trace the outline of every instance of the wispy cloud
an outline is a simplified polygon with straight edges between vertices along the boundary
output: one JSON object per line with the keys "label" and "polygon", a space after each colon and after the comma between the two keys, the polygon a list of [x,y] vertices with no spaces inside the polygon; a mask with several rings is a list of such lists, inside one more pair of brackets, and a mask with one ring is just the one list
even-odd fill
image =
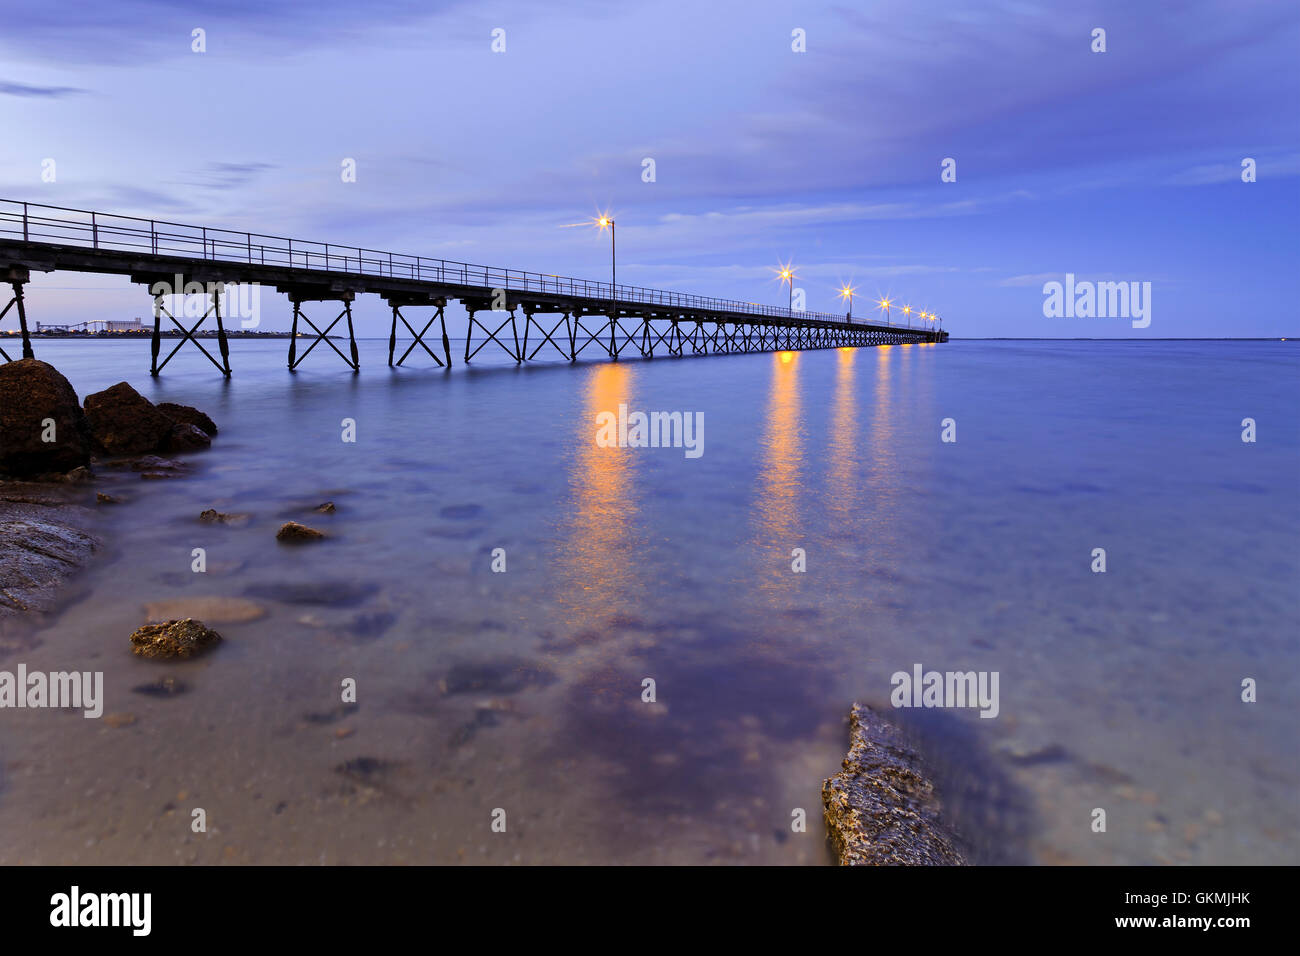
{"label": "wispy cloud", "polygon": [[80,87],[62,86],[44,86],[32,85],[7,81],[0,81],[0,94],[22,97],[39,98],[59,98],[88,92]]}

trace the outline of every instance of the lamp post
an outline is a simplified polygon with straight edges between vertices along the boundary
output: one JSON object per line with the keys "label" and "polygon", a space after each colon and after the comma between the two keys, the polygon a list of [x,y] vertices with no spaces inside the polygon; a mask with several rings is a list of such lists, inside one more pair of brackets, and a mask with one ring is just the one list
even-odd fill
{"label": "lamp post", "polygon": [[611,357],[617,360],[617,349],[615,335],[617,324],[616,265],[616,243],[615,220],[607,215],[602,215],[595,221],[602,232],[607,226],[611,233],[611,286],[610,343],[609,347]]}
{"label": "lamp post", "polygon": [[616,302],[616,247],[615,220],[607,216],[602,216],[596,221],[602,232],[607,226],[611,233],[611,299]]}
{"label": "lamp post", "polygon": [[852,309],[853,297],[856,290],[850,285],[846,284],[839,291],[840,298],[848,300],[848,309],[846,319],[848,322],[852,322]]}
{"label": "lamp post", "polygon": [[891,324],[889,320],[889,312],[891,305],[891,301],[887,297],[878,300],[878,308],[882,308],[885,312],[886,316],[886,323],[887,325]]}
{"label": "lamp post", "polygon": [[796,276],[792,266],[787,264],[782,266],[778,274],[781,280],[789,285],[788,311],[791,316],[793,315],[792,299],[793,291],[793,280]]}

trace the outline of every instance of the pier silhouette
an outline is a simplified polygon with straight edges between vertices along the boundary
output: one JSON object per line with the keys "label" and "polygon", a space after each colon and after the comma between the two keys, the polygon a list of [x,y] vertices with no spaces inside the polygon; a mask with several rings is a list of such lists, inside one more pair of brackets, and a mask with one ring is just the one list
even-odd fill
{"label": "pier silhouette", "polygon": [[[469,313],[463,360],[467,364],[486,347],[497,346],[518,363],[533,360],[544,348],[574,362],[589,348],[615,361],[625,354],[678,356],[947,342],[946,331],[881,322],[717,298],[340,245],[11,200],[0,200],[0,272],[13,293],[0,318],[16,307],[24,357],[33,357],[23,290],[32,272],[67,271],[122,275],[146,286],[153,298],[152,373],[156,376],[186,342],[192,343],[226,376],[232,374],[219,290],[229,284],[254,284],[284,293],[293,314],[287,367],[295,370],[322,341],[356,372],[360,367],[351,306],[358,294],[379,294],[392,310],[388,364],[401,366],[418,345],[439,367],[453,364],[444,309],[458,300]],[[211,300],[206,312],[189,326],[165,308],[164,299],[197,284]],[[181,340],[160,363],[159,358],[164,319],[180,330]],[[195,335],[210,318],[215,324],[220,358],[209,353]],[[303,309],[324,307],[336,316],[318,324]],[[418,332],[410,319],[419,308],[431,310]],[[333,341],[334,328],[347,329],[347,352]],[[411,339],[396,360],[400,324]],[[425,341],[436,326],[441,340]],[[300,354],[298,338],[311,338]],[[314,335],[298,335],[305,325]]]}

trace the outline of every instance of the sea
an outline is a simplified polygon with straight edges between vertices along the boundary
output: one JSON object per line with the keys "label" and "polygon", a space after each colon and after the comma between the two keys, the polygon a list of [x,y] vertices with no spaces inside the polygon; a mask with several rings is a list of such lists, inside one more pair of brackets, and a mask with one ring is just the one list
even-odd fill
{"label": "sea", "polygon": [[[121,499],[94,510],[102,548],[54,614],[0,668],[104,673],[104,716],[31,709],[0,711],[0,864],[830,864],[820,791],[846,754],[850,706],[869,705],[910,732],[944,809],[977,864],[1297,864],[1300,855],[1300,347],[1281,341],[980,341],[817,351],[569,362],[546,349],[523,367],[490,348],[446,371],[417,349],[405,368],[387,367],[387,339],[361,339],[359,374],[322,345],[290,373],[285,340],[232,340],[228,381],[190,344],[154,379],[145,340],[36,340],[36,356],[63,371],[81,397],[125,380],[150,399],[198,406],[220,426],[210,450],[185,456],[186,474],[160,481],[101,466],[90,489]],[[175,663],[133,657],[128,636],[151,617],[200,616],[224,638],[210,654]],[[699,424],[698,449],[597,439],[600,416],[679,412]],[[997,712],[949,699],[899,701],[899,676],[925,672],[996,675]],[[324,531],[324,540],[293,546],[276,540],[287,520]],[[199,520],[208,508],[234,517],[225,524]]]}

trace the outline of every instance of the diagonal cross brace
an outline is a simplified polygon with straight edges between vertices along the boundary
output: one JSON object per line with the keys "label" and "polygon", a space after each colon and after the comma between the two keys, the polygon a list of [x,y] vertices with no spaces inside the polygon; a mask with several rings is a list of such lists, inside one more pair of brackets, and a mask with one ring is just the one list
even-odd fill
{"label": "diagonal cross brace", "polygon": [[[219,293],[214,289],[212,293],[212,304],[191,328],[187,329],[163,304],[164,295],[160,293],[154,296],[154,329],[151,344],[151,376],[157,376],[187,341],[192,342],[224,376],[230,377],[229,352],[221,317]],[[194,335],[210,315],[215,315],[218,328],[218,343],[222,359],[219,363]],[[161,346],[161,318],[164,314],[182,332],[182,340],[177,343],[160,364],[158,358]]]}
{"label": "diagonal cross brace", "polygon": [[[323,331],[301,310],[302,299],[291,299],[294,308],[293,325],[291,334],[289,356],[289,367],[291,371],[296,369],[322,340],[355,371],[359,371],[359,357],[353,329],[350,300],[345,300],[343,309]],[[331,330],[346,316],[351,348],[351,359],[344,355],[328,337]],[[296,356],[298,322],[300,318],[316,332],[316,336],[301,356]]]}
{"label": "diagonal cross brace", "polygon": [[[445,326],[444,306],[437,306],[435,313],[417,334],[400,310],[400,306],[393,305],[393,323],[390,335],[388,365],[394,366],[393,358],[396,345],[397,323],[399,319],[412,334],[413,340],[395,364],[400,367],[417,344],[432,358],[439,367],[451,367],[450,345]],[[446,360],[445,362],[434,353],[424,341],[423,337],[429,330],[435,321],[441,321],[443,349]]]}

